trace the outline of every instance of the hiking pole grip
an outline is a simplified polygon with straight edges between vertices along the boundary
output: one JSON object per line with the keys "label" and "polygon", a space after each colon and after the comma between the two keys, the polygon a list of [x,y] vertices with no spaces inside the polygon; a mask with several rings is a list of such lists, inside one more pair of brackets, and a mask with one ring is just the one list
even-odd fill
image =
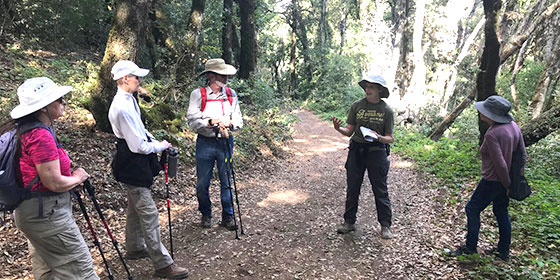
{"label": "hiking pole grip", "polygon": [[89,195],[90,200],[92,201],[97,212],[99,216],[102,221],[105,228],[119,257],[128,276],[128,280],[133,280],[133,278],[131,274],[118,247],[118,241],[114,238],[106,220],[100,207],[95,196],[94,189],[89,180],[85,180],[83,184],[86,190]]}
{"label": "hiking pole grip", "polygon": [[226,138],[227,140],[229,137],[228,129],[226,128],[220,128],[220,134]]}

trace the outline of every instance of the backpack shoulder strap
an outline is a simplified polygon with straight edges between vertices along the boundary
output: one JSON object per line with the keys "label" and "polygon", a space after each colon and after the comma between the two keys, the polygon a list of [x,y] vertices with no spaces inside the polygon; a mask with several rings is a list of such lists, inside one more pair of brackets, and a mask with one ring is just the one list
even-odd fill
{"label": "backpack shoulder strap", "polygon": [[203,88],[200,88],[201,96],[201,103],[200,110],[201,112],[204,111],[207,101],[207,93],[205,87],[201,87]]}
{"label": "backpack shoulder strap", "polygon": [[233,98],[231,90],[229,87],[225,87],[225,91],[229,102],[232,107],[233,105]]}
{"label": "backpack shoulder strap", "polygon": [[62,147],[61,146],[59,142],[55,132],[52,127],[48,126],[45,124],[41,122],[30,122],[28,123],[24,123],[24,124],[17,127],[17,131],[18,137],[19,137],[26,132],[36,128],[42,128],[48,130],[51,134],[58,148]]}

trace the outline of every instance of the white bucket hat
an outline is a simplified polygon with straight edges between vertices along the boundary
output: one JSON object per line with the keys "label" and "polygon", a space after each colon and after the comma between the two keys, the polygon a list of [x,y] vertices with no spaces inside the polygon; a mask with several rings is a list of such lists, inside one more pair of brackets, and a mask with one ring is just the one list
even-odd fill
{"label": "white bucket hat", "polygon": [[227,64],[226,64],[224,60],[220,58],[217,58],[213,59],[209,59],[205,64],[205,70],[201,73],[198,75],[200,76],[208,72],[213,72],[221,75],[232,76],[230,75],[235,75],[237,71],[235,67],[231,65]]}
{"label": "white bucket hat", "polygon": [[21,85],[18,88],[17,93],[19,104],[11,111],[10,116],[15,120],[35,112],[55,101],[69,92],[73,89],[71,86],[58,86],[50,79],[46,77],[37,77],[28,79]]}
{"label": "white bucket hat", "polygon": [[385,80],[381,75],[375,74],[369,74],[371,75],[364,76],[360,82],[357,83],[365,90],[366,84],[366,82],[377,84],[381,85],[383,88],[380,93],[380,97],[383,98],[388,98],[389,94],[389,91]]}
{"label": "white bucket hat", "polygon": [[149,71],[150,70],[141,68],[134,63],[134,62],[127,60],[120,60],[116,63],[115,63],[111,70],[111,73],[113,77],[113,80],[118,80],[127,75],[134,75],[139,77],[143,77],[147,75]]}
{"label": "white bucket hat", "polygon": [[502,97],[497,95],[492,95],[483,101],[475,102],[475,106],[478,111],[490,119],[497,123],[509,123],[514,120],[512,116],[508,113],[511,109],[511,105],[509,101]]}

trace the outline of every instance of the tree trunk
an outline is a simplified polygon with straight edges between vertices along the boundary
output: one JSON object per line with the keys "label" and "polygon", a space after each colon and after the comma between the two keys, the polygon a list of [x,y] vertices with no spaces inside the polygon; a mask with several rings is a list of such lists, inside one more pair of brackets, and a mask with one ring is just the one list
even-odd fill
{"label": "tree trunk", "polygon": [[452,112],[448,114],[440,124],[434,129],[430,135],[430,139],[434,141],[438,141],[442,137],[444,132],[450,127],[461,113],[465,109],[470,105],[474,98],[477,90],[473,88],[469,93],[463,100]]}
{"label": "tree trunk", "polygon": [[425,55],[422,46],[422,42],[424,22],[426,0],[416,0],[416,8],[414,21],[413,42],[413,72],[410,85],[406,90],[405,99],[409,100],[407,107],[415,114],[419,111],[420,107],[426,102],[424,96],[426,73],[426,68],[423,56]]}
{"label": "tree trunk", "polygon": [[538,142],[540,139],[544,138],[548,135],[559,130],[560,128],[560,106],[556,106],[540,115],[539,117],[532,121],[527,123],[521,127],[522,133],[524,137],[525,145],[528,146]]}
{"label": "tree trunk", "polygon": [[296,47],[297,43],[296,38],[297,27],[296,14],[297,0],[292,0],[292,16],[287,19],[291,21],[289,23],[292,30],[291,35],[290,58],[289,62],[290,80],[290,84],[289,89],[290,95],[294,96],[297,85],[297,77],[295,69],[296,59]]}
{"label": "tree trunk", "polygon": [[239,77],[243,79],[249,79],[250,75],[254,70],[256,65],[257,53],[256,31],[255,20],[255,0],[239,0],[241,28],[241,45]]}
{"label": "tree trunk", "polygon": [[510,88],[515,110],[518,111],[520,110],[520,106],[516,88],[516,81],[517,75],[522,67],[524,61],[526,48],[530,40],[528,40],[523,43],[523,45],[519,51],[518,55],[514,64],[512,72],[511,83]]}
{"label": "tree trunk", "polygon": [[[482,101],[492,95],[496,95],[496,77],[500,64],[500,55],[499,57],[500,46],[497,35],[496,30],[497,14],[501,7],[501,0],[483,0],[486,21],[485,26],[485,37],[484,48],[481,60],[480,71],[477,76],[477,101]],[[480,133],[479,144],[481,145],[483,141],[485,133],[489,127],[486,122],[482,121],[479,113],[479,129]]]}
{"label": "tree trunk", "polygon": [[541,13],[536,20],[532,22],[528,28],[521,30],[521,33],[516,35],[505,44],[500,53],[501,64],[508,59],[512,55],[518,51],[526,40],[534,33],[537,28],[543,28],[543,22],[551,17],[554,12],[560,7],[560,0],[558,0],[547,8],[545,12]]}
{"label": "tree trunk", "polygon": [[529,106],[530,112],[532,112],[532,119],[535,120],[543,112],[546,99],[549,94],[553,89],[554,80],[557,79],[560,71],[560,39],[558,36],[558,28],[554,28],[550,27],[545,31],[546,45],[544,49],[544,53],[546,64],[544,69],[537,83],[533,97]]}
{"label": "tree trunk", "polygon": [[90,100],[87,102],[86,107],[92,114],[96,122],[97,127],[103,131],[107,132],[111,132],[111,128],[108,118],[108,111],[113,97],[116,92],[116,84],[111,75],[111,67],[118,61],[122,59],[130,60],[136,62],[140,60],[142,52],[145,46],[145,35],[148,29],[148,21],[147,21],[150,4],[149,0],[117,0],[115,3],[115,12],[105,51],[104,57],[100,67],[97,84]]}
{"label": "tree trunk", "polygon": [[481,19],[473,30],[473,31],[468,37],[462,44],[462,48],[458,56],[454,62],[451,68],[451,73],[446,86],[444,95],[443,95],[441,100],[441,104],[443,104],[442,108],[446,110],[449,100],[453,93],[455,89],[456,82],[458,70],[459,65],[460,65],[464,58],[468,55],[470,47],[474,41],[485,22],[485,19]]}
{"label": "tree trunk", "polygon": [[410,4],[409,0],[399,0],[395,3],[398,3],[397,8],[394,10],[400,11],[397,22],[394,25],[393,32],[394,36],[393,43],[393,56],[398,60],[397,66],[394,72],[394,82],[398,96],[402,99],[410,83],[411,71],[412,63],[409,58],[410,47],[409,46],[409,39],[411,36],[410,19]]}
{"label": "tree trunk", "polygon": [[342,16],[340,23],[340,38],[341,36],[340,49],[339,54],[342,54],[342,52],[345,46],[346,25],[348,14],[349,12],[343,9]]}
{"label": "tree trunk", "polygon": [[234,26],[233,19],[233,0],[224,0],[223,5],[223,13],[222,44],[222,57],[226,63],[230,64],[234,64],[233,59],[233,30]]}
{"label": "tree trunk", "polygon": [[318,29],[319,35],[319,45],[322,49],[325,45],[326,40],[327,16],[327,0],[322,0],[321,10],[319,24],[319,31]]}
{"label": "tree trunk", "polygon": [[311,59],[309,55],[310,50],[309,45],[309,41],[307,35],[307,30],[306,25],[303,20],[300,10],[299,4],[296,1],[296,5],[293,8],[295,9],[293,14],[295,17],[295,22],[297,26],[296,31],[297,39],[301,44],[302,48],[301,52],[303,56],[304,60],[305,80],[309,80],[312,78]]}
{"label": "tree trunk", "polygon": [[187,81],[192,80],[197,62],[199,50],[199,40],[202,29],[202,24],[205,6],[205,0],[193,0],[187,27],[184,44],[185,46],[183,51],[177,63],[176,76],[176,81]]}

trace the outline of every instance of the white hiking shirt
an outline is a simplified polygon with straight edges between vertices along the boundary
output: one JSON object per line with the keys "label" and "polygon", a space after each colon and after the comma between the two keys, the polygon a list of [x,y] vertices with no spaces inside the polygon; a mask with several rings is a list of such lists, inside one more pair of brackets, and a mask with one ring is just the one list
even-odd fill
{"label": "white hiking shirt", "polygon": [[[228,116],[232,124],[233,130],[237,130],[243,127],[243,120],[239,105],[237,94],[232,88],[231,91],[233,101],[231,105],[230,104],[224,87],[219,94],[214,93],[210,87],[206,85],[207,100],[204,111],[201,113],[201,100],[202,102],[200,88],[193,90],[190,95],[189,106],[187,112],[187,116],[189,127],[196,133],[208,137],[216,137],[215,131],[207,125],[210,119],[222,118],[224,116]],[[216,101],[209,101],[212,99],[226,99],[222,102]]]}
{"label": "white hiking shirt", "polygon": [[[156,153],[165,150],[165,145],[154,138],[152,134],[147,131],[141,119],[141,115],[139,107],[133,96],[119,87],[110,107],[108,116],[113,132],[115,136],[126,141],[127,145],[131,152],[139,154],[145,154]],[[148,137],[150,138],[151,142],[148,142]]]}

